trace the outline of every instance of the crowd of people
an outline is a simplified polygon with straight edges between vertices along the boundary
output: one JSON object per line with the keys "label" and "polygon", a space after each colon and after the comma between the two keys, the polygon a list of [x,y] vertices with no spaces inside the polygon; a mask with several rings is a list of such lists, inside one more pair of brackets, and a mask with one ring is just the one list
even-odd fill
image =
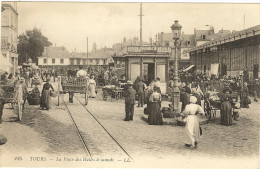
{"label": "crowd of people", "polygon": [[[221,116],[220,121],[221,125],[228,126],[232,125],[233,119],[238,120],[234,115],[233,110],[237,108],[249,108],[251,101],[249,97],[250,95],[254,96],[254,101],[257,102],[260,95],[260,90],[259,79],[250,80],[244,76],[233,77],[225,76],[222,78],[218,78],[213,75],[211,77],[201,74],[186,73],[181,75],[178,85],[181,92],[180,97],[180,102],[182,102],[181,111],[180,115],[186,122],[186,130],[192,144],[186,144],[186,146],[196,148],[198,144],[199,137],[202,132],[199,126],[199,121],[196,115],[199,114],[205,115],[205,111],[202,107],[202,100],[209,99],[213,93],[216,97],[215,101],[219,103],[220,115]],[[161,104],[162,98],[160,86],[160,78],[154,79],[149,85],[145,84],[141,77],[137,77],[136,82],[127,81],[127,86],[125,90],[125,115],[126,113],[125,121],[133,120],[134,108],[135,93],[137,95],[138,107],[143,107],[145,103],[147,106],[144,110],[148,116],[148,121],[149,125],[163,125],[163,120],[161,110]],[[168,94],[173,98],[171,95],[174,86],[173,79],[170,77]],[[240,105],[235,105],[239,101]]]}
{"label": "crowd of people", "polygon": [[[134,82],[126,80],[125,74],[119,77],[112,71],[103,68],[101,71],[91,70],[84,70],[81,66],[78,70],[74,68],[70,69],[63,68],[59,69],[43,69],[35,70],[28,68],[20,69],[16,71],[15,75],[5,73],[1,75],[1,81],[3,82],[13,84],[15,89],[16,83],[21,87],[14,90],[18,91],[19,89],[23,95],[16,94],[17,99],[24,104],[28,95],[27,88],[32,78],[39,78],[43,81],[46,81],[40,93],[38,86],[35,86],[31,93],[35,97],[41,97],[40,105],[42,109],[46,108],[48,111],[50,108],[51,94],[54,90],[53,86],[50,83],[51,79],[55,82],[58,76],[64,76],[68,78],[80,77],[84,77],[88,78],[88,88],[90,97],[95,98],[97,93],[96,89],[98,84],[120,86],[120,84],[127,84],[124,86],[125,108],[125,121],[129,121],[133,120],[136,99],[138,103],[137,107],[143,107],[147,105],[144,110],[148,115],[148,125],[163,125],[163,119],[161,109],[162,96],[160,78],[158,77],[147,84],[139,75]],[[187,73],[182,73],[179,78],[178,86],[180,90],[180,94],[181,110],[179,115],[186,121],[186,130],[192,144],[186,144],[186,146],[195,148],[198,144],[201,131],[197,114],[205,115],[205,111],[202,107],[202,100],[206,100],[210,98],[212,93],[217,95],[216,101],[220,101],[220,121],[222,125],[228,126],[232,125],[233,118],[232,109],[235,105],[234,100],[238,101],[239,97],[240,108],[249,108],[251,101],[249,97],[251,94],[254,98],[254,102],[258,102],[258,97],[260,97],[260,88],[259,79],[249,80],[248,76],[243,75],[236,77],[225,76],[220,79],[213,75],[209,77],[203,74]],[[172,93],[174,85],[173,77],[171,75],[168,88],[170,98],[173,99]],[[3,104],[1,101],[0,106],[1,117],[2,116]],[[0,89],[0,93],[5,92]]]}

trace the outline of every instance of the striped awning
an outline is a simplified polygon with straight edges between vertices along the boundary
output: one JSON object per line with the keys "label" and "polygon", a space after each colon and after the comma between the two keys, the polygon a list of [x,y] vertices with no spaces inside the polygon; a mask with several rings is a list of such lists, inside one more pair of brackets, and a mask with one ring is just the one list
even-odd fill
{"label": "striped awning", "polygon": [[188,67],[183,70],[183,72],[185,72],[193,68],[195,65],[189,65]]}

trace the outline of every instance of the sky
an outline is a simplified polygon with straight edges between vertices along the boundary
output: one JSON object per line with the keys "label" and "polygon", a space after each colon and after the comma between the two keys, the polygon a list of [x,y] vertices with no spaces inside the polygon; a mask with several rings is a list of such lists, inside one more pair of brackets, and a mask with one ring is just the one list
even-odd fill
{"label": "sky", "polygon": [[[75,49],[78,52],[87,52],[87,39],[88,37],[89,51],[91,51],[94,41],[97,45],[97,48],[105,47],[111,47],[115,43],[120,43],[125,36],[128,39],[139,35],[140,27],[140,3],[103,3],[69,2],[17,2],[17,9],[19,14],[18,25],[18,35],[35,27],[39,28],[42,32],[53,44],[53,46],[64,46],[71,51]],[[216,32],[222,29],[229,30],[242,30],[244,27],[244,13],[245,15],[245,29],[260,24],[260,4],[237,4],[219,3],[215,4],[189,3],[142,3],[143,9],[143,40],[148,42],[151,36],[155,41],[155,35],[159,32],[171,33],[171,26],[175,20],[179,20],[179,22],[182,26],[182,31],[186,34],[193,34],[194,28],[201,29],[206,25],[214,26]]]}

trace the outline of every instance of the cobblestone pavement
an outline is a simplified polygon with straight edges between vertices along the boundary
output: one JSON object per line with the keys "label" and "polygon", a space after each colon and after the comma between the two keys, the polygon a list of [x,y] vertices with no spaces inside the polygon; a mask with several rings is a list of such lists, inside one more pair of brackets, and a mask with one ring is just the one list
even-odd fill
{"label": "cobblestone pavement", "polygon": [[[135,166],[140,167],[194,167],[198,168],[202,167],[213,168],[258,168],[259,152],[259,121],[260,103],[252,102],[249,109],[242,109],[240,112],[240,121],[234,121],[235,125],[227,127],[219,124],[219,111],[217,121],[202,126],[203,132],[199,146],[196,150],[192,150],[184,148],[184,143],[188,143],[184,127],[170,125],[156,126],[149,125],[142,119],[143,115],[143,108],[139,108],[135,107],[134,121],[124,122],[124,100],[114,100],[102,101],[100,89],[97,98],[90,98],[87,107],[103,125],[127,151],[135,160],[131,163],[127,163],[127,167]],[[9,122],[17,116],[6,106],[4,113],[4,121],[1,125],[0,130],[8,139],[7,144],[0,147],[0,155],[19,152],[33,155],[38,153],[50,157],[57,155],[71,156],[80,155],[85,156],[85,153],[74,127],[62,102],[57,107],[57,98],[53,98],[52,103],[52,107],[50,111],[41,111],[39,106],[32,106],[26,105],[26,110],[22,122]],[[72,111],[77,118],[77,123],[92,148],[97,155],[104,155],[104,149],[108,154],[120,152],[108,137],[107,139],[106,133],[94,123],[91,116],[87,117],[82,113],[83,109],[77,104],[75,98],[73,104],[68,102],[68,93],[64,97],[66,102],[72,107],[77,108],[77,111]],[[91,167],[81,164],[67,163],[66,167]],[[84,103],[84,95],[76,94],[79,99]],[[169,103],[164,102],[165,106]]]}
{"label": "cobblestone pavement", "polygon": [[[184,127],[167,125],[161,126],[153,126],[149,125],[144,121],[142,120],[143,108],[135,108],[134,122],[127,122],[123,121],[124,115],[124,105],[123,101],[102,101],[100,94],[99,97],[95,99],[90,99],[87,107],[101,122],[122,145],[126,150],[136,158],[151,157],[159,159],[170,158],[174,158],[180,156],[186,158],[199,157],[214,159],[217,161],[220,159],[228,159],[232,160],[243,159],[254,159],[252,164],[257,166],[259,151],[259,121],[260,103],[252,102],[249,109],[242,109],[240,112],[240,121],[234,121],[234,125],[227,127],[219,124],[219,111],[217,117],[216,121],[202,126],[203,132],[199,146],[195,151],[184,148],[184,143],[188,142],[185,132]],[[233,165],[240,164],[240,163],[233,163]]]}
{"label": "cobblestone pavement", "polygon": [[122,160],[128,156],[123,152],[123,151],[98,123],[86,110],[79,102],[76,98],[74,98],[74,102],[69,104],[68,99],[69,98],[64,98],[64,99],[73,118],[79,129],[80,130],[84,140],[86,142],[91,154],[94,158],[98,157],[107,158],[121,158]]}

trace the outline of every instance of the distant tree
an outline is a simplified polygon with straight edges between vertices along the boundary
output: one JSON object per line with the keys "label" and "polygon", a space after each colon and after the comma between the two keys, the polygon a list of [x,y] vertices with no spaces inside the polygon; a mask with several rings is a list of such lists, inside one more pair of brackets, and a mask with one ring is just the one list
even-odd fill
{"label": "distant tree", "polygon": [[33,62],[37,63],[38,65],[38,57],[41,56],[44,51],[44,48],[53,44],[47,40],[49,39],[43,35],[42,34],[40,29],[35,28],[32,30],[28,30],[24,33],[18,36],[18,43],[17,47],[18,57],[18,64],[20,65],[26,62],[28,60],[25,60],[31,58]]}

